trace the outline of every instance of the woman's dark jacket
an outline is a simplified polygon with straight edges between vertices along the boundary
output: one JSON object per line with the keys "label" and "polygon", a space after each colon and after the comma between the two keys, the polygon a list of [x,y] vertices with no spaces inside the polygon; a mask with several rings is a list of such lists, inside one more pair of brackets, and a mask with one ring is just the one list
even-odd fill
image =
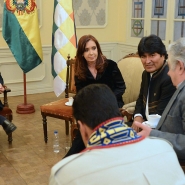
{"label": "woman's dark jacket", "polygon": [[107,65],[103,73],[99,74],[98,73],[95,80],[94,78],[87,66],[87,71],[86,80],[80,80],[76,75],[75,78],[75,83],[77,92],[84,87],[91,84],[106,84],[112,90],[115,95],[116,96],[119,108],[121,108],[124,104],[122,97],[123,93],[125,92],[126,86],[124,80],[118,67],[116,62],[108,59],[106,60],[107,64]]}
{"label": "woman's dark jacket", "polygon": [[0,74],[0,84],[4,85],[2,84],[4,84],[3,77],[1,76],[1,72]]}

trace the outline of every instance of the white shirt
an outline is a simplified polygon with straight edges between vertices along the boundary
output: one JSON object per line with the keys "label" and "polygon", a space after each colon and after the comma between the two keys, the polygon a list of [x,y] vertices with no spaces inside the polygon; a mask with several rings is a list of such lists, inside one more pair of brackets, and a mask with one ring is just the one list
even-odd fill
{"label": "white shirt", "polygon": [[[147,121],[148,120],[149,110],[148,106],[149,94],[149,89],[150,85],[149,84],[148,90],[147,99],[145,113]],[[135,113],[134,118],[138,116],[142,117],[142,118],[144,117],[140,114],[136,114]],[[150,81],[152,77],[152,76],[155,72],[154,73],[150,73]]]}
{"label": "white shirt", "polygon": [[99,184],[104,185],[129,185],[133,184],[142,185],[185,185],[185,177],[181,167],[180,166],[176,155],[172,147],[169,142],[163,139],[157,138],[147,138],[143,140],[135,143],[126,145],[118,146],[110,148],[96,149],[91,150],[78,154],[73,155],[63,159],[52,168],[51,172],[49,185],[95,185]]}

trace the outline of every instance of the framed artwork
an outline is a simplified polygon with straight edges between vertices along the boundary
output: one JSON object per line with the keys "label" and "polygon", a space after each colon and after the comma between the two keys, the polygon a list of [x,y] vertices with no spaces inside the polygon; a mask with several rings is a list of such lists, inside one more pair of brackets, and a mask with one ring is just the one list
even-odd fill
{"label": "framed artwork", "polygon": [[107,23],[107,6],[108,8],[107,2],[109,0],[73,0],[73,7],[74,11],[75,23],[77,28],[98,28],[105,27]]}
{"label": "framed artwork", "polygon": [[[41,10],[42,4],[42,0],[36,0],[37,8],[38,12],[39,24],[40,28],[42,25],[42,8]],[[3,18],[3,14],[4,0],[0,0],[0,31],[2,31],[2,26]]]}

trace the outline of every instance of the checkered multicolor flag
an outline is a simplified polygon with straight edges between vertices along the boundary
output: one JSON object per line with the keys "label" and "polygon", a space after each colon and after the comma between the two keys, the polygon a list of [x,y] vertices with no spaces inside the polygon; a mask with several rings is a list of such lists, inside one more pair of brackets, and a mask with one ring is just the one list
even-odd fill
{"label": "checkered multicolor flag", "polygon": [[54,78],[54,91],[57,97],[65,90],[66,84],[66,70],[67,72],[66,61],[69,53],[71,58],[74,58],[76,54],[76,34],[75,30],[74,17],[72,4],[72,0],[54,0],[54,6],[53,23],[52,44],[52,53],[51,57],[52,65],[52,74]]}

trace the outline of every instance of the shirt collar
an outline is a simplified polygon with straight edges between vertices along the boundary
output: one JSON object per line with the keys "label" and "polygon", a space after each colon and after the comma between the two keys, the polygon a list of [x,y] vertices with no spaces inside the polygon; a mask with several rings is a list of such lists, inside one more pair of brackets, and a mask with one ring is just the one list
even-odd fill
{"label": "shirt collar", "polygon": [[182,83],[183,81],[179,83],[176,88],[178,89]]}

